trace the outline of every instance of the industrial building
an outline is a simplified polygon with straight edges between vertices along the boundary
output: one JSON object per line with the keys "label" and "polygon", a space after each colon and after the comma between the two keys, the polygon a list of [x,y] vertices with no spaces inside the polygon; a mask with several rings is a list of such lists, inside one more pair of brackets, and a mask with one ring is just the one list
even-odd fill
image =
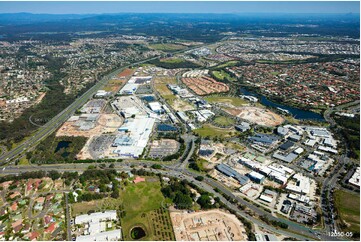
{"label": "industrial building", "polygon": [[162,109],[162,105],[158,102],[149,102],[148,105],[151,110],[156,113],[159,114],[163,113],[165,111]]}
{"label": "industrial building", "polygon": [[147,116],[142,116],[138,115],[133,119],[127,119],[122,126],[118,129],[119,133],[113,144],[116,148],[113,152],[121,157],[125,157],[138,158],[142,153],[148,142],[149,137],[152,132],[155,123],[155,119]]}
{"label": "industrial building", "polygon": [[241,124],[235,126],[235,129],[241,132],[245,132],[246,131],[251,129],[249,128],[251,128],[249,123],[245,122],[241,122]]}
{"label": "industrial building", "polygon": [[249,182],[249,178],[245,176],[240,174],[236,171],[230,167],[224,164],[220,164],[216,166],[217,170],[228,176],[233,178],[237,180],[242,186],[248,183]]}
{"label": "industrial building", "polygon": [[248,137],[249,140],[257,143],[261,143],[265,145],[271,145],[278,140],[278,138],[272,135],[270,135],[257,133],[253,136]]}
{"label": "industrial building", "polygon": [[348,182],[353,185],[359,187],[360,187],[360,167],[358,167],[355,172],[349,180]]}
{"label": "industrial building", "polygon": [[247,174],[247,175],[252,181],[260,184],[263,183],[263,182],[265,178],[265,176],[257,172],[253,171]]}
{"label": "industrial building", "polygon": [[84,230],[83,235],[77,237],[75,241],[114,241],[119,240],[122,238],[120,229],[113,230],[109,230],[112,226],[112,222],[117,220],[116,210],[109,210],[109,211],[80,215],[75,218],[75,225],[86,225]]}
{"label": "industrial building", "polygon": [[285,162],[290,163],[295,160],[298,156],[297,154],[293,153],[291,153],[285,154],[278,151],[276,151],[273,155],[272,157],[282,161]]}
{"label": "industrial building", "polygon": [[297,173],[291,178],[297,181],[293,184],[287,184],[286,189],[287,190],[295,193],[300,194],[306,195],[310,193],[310,179],[307,177],[300,175],[302,174]]}
{"label": "industrial building", "polygon": [[288,134],[289,130],[288,128],[280,127],[278,127],[277,130],[277,134],[281,136],[286,136]]}

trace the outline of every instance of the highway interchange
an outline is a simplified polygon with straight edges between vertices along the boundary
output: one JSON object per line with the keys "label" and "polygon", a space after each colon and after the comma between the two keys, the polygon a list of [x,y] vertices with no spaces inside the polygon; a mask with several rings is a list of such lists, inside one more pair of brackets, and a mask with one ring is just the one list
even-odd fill
{"label": "highway interchange", "polygon": [[[271,231],[301,240],[345,240],[341,238],[330,237],[328,234],[335,228],[335,222],[330,225],[326,225],[325,229],[318,232],[313,231],[310,227],[279,217],[273,215],[235,195],[227,188],[220,183],[207,177],[203,181],[199,181],[194,178],[200,175],[187,169],[187,164],[193,153],[195,148],[195,137],[187,133],[183,135],[186,144],[185,154],[182,157],[179,162],[163,165],[161,170],[155,170],[148,167],[154,163],[147,161],[126,161],[115,164],[115,169],[122,171],[130,171],[134,166],[166,175],[185,179],[194,183],[201,188],[218,196],[223,203],[231,209],[237,211],[238,214],[254,223]],[[104,77],[69,106],[43,126],[40,127],[33,135],[13,149],[7,152],[3,152],[0,157],[0,165],[5,166],[2,171],[2,175],[19,174],[23,172],[43,170],[44,171],[56,170],[60,172],[67,171],[76,171],[81,172],[88,168],[91,163],[86,163],[45,165],[13,166],[13,160],[22,156],[29,150],[35,148],[40,141],[44,139],[52,133],[78,109],[82,106],[100,89],[114,76],[121,72],[125,68],[146,62],[160,57],[154,57],[149,59],[143,60],[120,68],[107,75]],[[240,204],[245,206],[259,216],[265,216],[270,220],[274,220],[286,223],[289,226],[287,230],[282,230],[269,225],[239,209],[236,205],[226,200],[224,196],[214,190],[215,188],[235,200]],[[321,194],[335,185],[339,171],[336,167],[331,174],[323,183]],[[341,158],[341,164],[348,162],[347,156]],[[328,119],[330,115],[325,115]]]}

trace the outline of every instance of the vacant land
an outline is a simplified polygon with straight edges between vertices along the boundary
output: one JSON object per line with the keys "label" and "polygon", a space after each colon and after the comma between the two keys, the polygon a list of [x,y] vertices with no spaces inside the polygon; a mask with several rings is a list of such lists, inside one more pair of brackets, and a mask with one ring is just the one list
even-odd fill
{"label": "vacant land", "polygon": [[204,124],[201,128],[193,130],[193,132],[201,136],[201,137],[205,137],[216,138],[216,137],[221,138],[226,138],[234,136],[236,133],[235,129],[231,128],[219,128],[209,124]]}
{"label": "vacant land", "polygon": [[118,127],[122,126],[123,120],[116,114],[99,114],[99,118],[96,122],[93,128],[91,128],[88,130],[80,130],[79,126],[77,126],[77,121],[66,121],[57,132],[56,135],[57,137],[62,136],[76,136],[91,137],[102,134],[103,133],[111,133],[116,131]]}
{"label": "vacant land", "polygon": [[[336,190],[338,191],[335,191],[335,205],[339,215],[341,221],[341,228],[344,228],[343,231],[348,232],[359,233],[360,229],[360,196],[355,194],[340,190]],[[342,226],[343,223],[344,226]]]}
{"label": "vacant land", "polygon": [[230,126],[235,124],[235,120],[232,119],[224,116],[217,116],[214,120],[214,124],[224,126]]}
{"label": "vacant land", "polygon": [[[147,177],[145,182],[141,182],[136,184],[130,184],[126,186],[124,191],[121,191],[120,198],[122,198],[123,206],[126,213],[125,217],[122,220],[122,226],[124,235],[123,240],[132,240],[131,235],[131,229],[136,226],[142,227],[145,231],[146,235],[142,240],[172,240],[174,237],[170,220],[168,217],[168,210],[162,209],[162,204],[167,202],[160,191],[161,187],[158,177]],[[158,226],[161,224],[162,222],[162,226]]]}
{"label": "vacant land", "polygon": [[125,82],[125,80],[115,79],[112,80],[111,79],[103,89],[104,90],[108,92],[117,93]]}
{"label": "vacant land", "polygon": [[182,78],[182,82],[186,85],[198,95],[210,95],[208,94],[227,92],[229,91],[229,86],[221,82],[218,82],[212,78],[204,76],[200,77],[194,78]]}
{"label": "vacant land", "polygon": [[281,116],[266,109],[257,107],[242,107],[238,108],[224,108],[223,110],[230,114],[250,122],[255,123],[259,125],[270,126],[276,126],[281,124],[285,121],[284,120]]}
{"label": "vacant land", "polygon": [[243,99],[242,99],[238,97],[224,96],[216,95],[212,95],[204,98],[207,102],[212,103],[223,103],[232,105],[236,107],[239,106],[241,106],[247,104],[249,103]]}
{"label": "vacant land", "polygon": [[118,77],[125,77],[129,76],[133,74],[134,70],[132,69],[126,68],[128,69],[123,70],[122,72],[118,74]]}
{"label": "vacant land", "polygon": [[236,217],[236,216],[217,209],[213,210],[189,213],[186,211],[182,211],[176,210],[171,212],[171,217],[177,241],[224,241],[243,241],[247,240],[247,237],[245,229],[243,225]]}

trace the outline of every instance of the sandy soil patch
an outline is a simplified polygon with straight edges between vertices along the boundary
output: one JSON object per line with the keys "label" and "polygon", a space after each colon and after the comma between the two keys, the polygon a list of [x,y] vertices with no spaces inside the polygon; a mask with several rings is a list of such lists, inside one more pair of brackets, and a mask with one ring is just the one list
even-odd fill
{"label": "sandy soil patch", "polygon": [[111,133],[116,131],[118,127],[122,126],[123,120],[118,115],[114,114],[100,114],[95,126],[95,127],[89,130],[81,130],[76,126],[74,121],[68,121],[64,123],[58,131],[57,130],[56,136],[79,136],[90,137],[102,134],[103,133]]}
{"label": "sandy soil patch", "polygon": [[252,123],[255,123],[259,125],[270,126],[277,126],[283,123],[284,119],[279,115],[266,109],[261,108],[257,107],[240,107],[236,108],[226,108],[223,110],[232,115],[248,121]]}
{"label": "sandy soil patch", "polygon": [[247,237],[245,229],[243,225],[236,217],[236,216],[217,209],[212,210],[189,213],[185,211],[171,211],[170,214],[176,239],[178,241],[243,241],[247,240]]}

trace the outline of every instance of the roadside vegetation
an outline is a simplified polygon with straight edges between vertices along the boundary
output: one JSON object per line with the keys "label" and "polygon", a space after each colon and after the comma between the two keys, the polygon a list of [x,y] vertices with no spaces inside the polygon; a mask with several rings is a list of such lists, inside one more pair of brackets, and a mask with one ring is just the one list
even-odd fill
{"label": "roadside vegetation", "polygon": [[346,139],[347,145],[350,151],[350,156],[355,159],[359,161],[360,157],[360,117],[361,116],[357,115],[353,118],[344,117],[335,115],[333,117],[337,124],[341,126],[341,133],[344,137]]}

